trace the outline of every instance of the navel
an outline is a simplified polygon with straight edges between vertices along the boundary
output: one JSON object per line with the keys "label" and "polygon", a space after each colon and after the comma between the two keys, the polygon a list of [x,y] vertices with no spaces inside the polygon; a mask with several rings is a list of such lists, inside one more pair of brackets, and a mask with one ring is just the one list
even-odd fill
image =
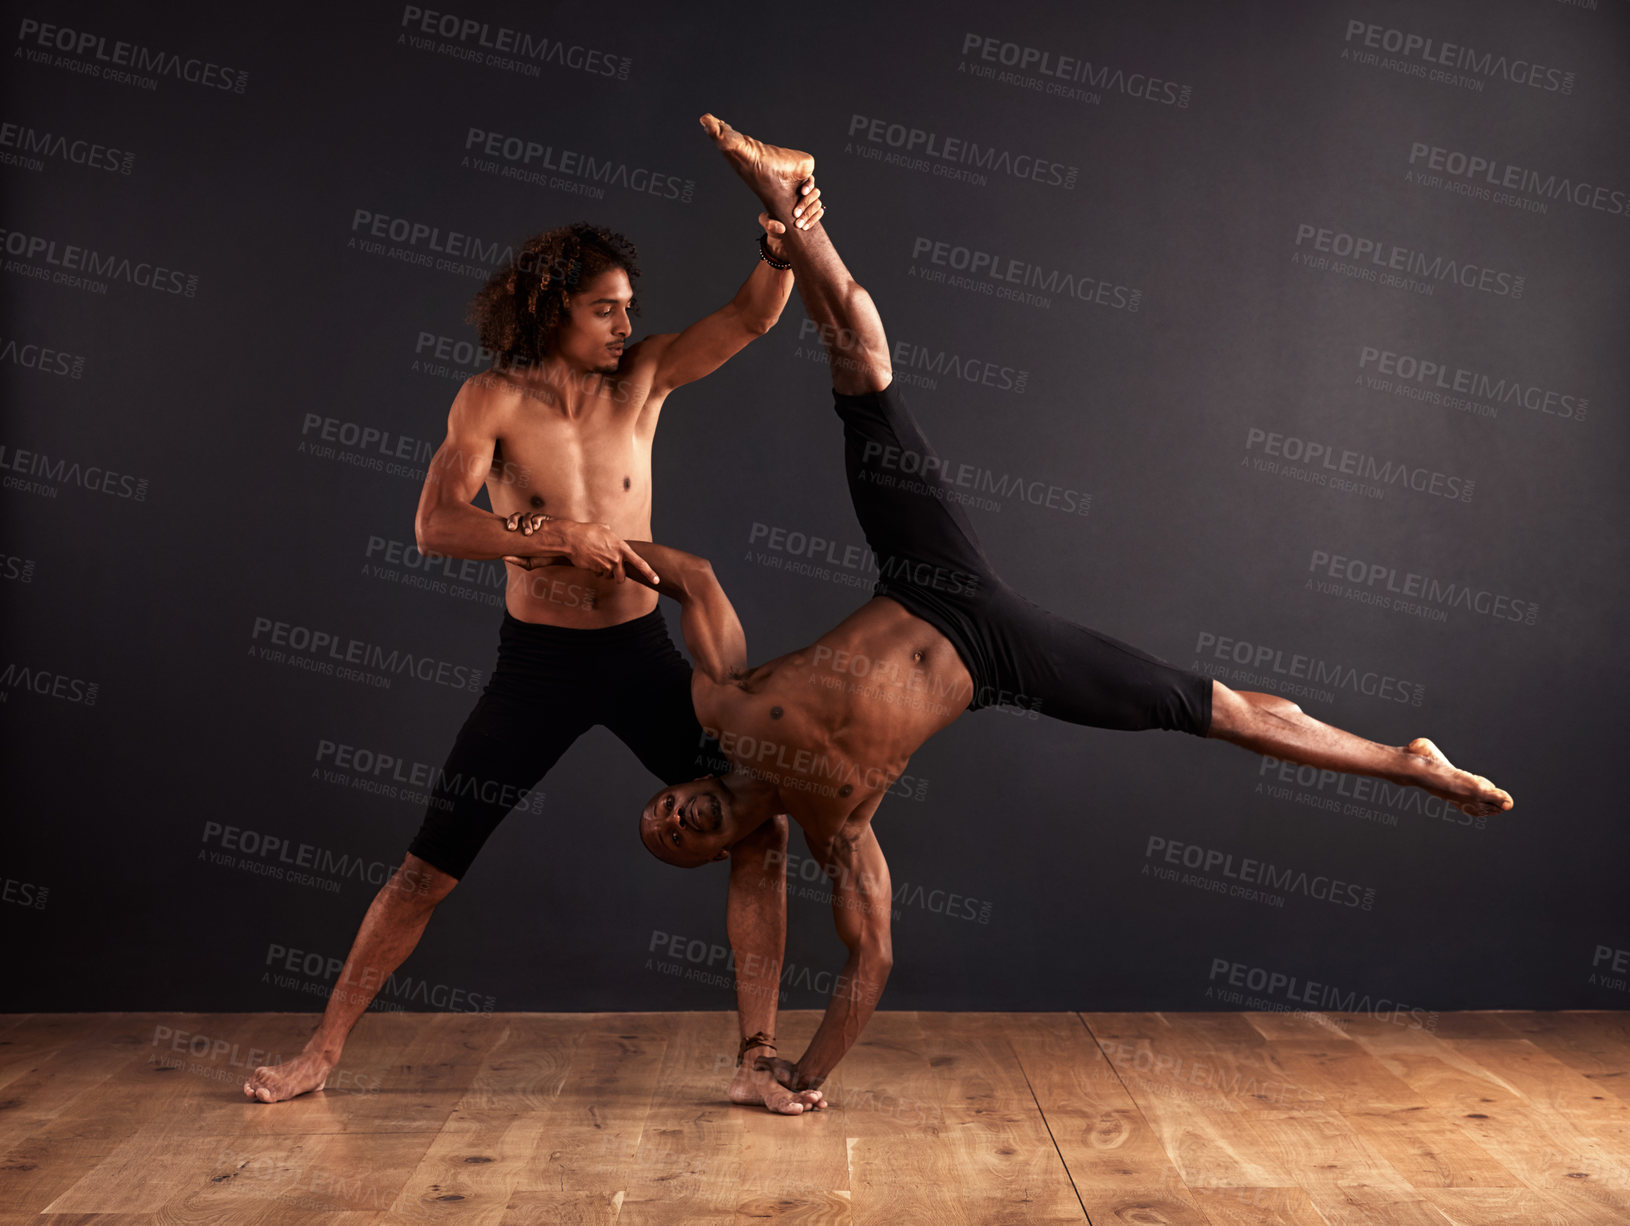
{"label": "navel", "polygon": [[541,508],[545,503],[544,497],[534,494],[529,501],[534,508]]}
{"label": "navel", "polygon": [[779,706],[772,706],[770,713],[772,719],[780,719],[783,715],[783,708]]}
{"label": "navel", "polygon": [[838,793],[840,797],[848,797],[852,792],[853,788],[851,784],[845,784],[840,788]]}
{"label": "navel", "polygon": [[630,490],[631,486],[631,479],[625,475],[623,482],[623,489],[626,491]]}

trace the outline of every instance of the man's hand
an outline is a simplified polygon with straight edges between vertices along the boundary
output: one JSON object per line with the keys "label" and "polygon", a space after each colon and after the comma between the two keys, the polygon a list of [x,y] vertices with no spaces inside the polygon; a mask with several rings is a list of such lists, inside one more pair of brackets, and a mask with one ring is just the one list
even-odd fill
{"label": "man's hand", "polygon": [[625,567],[643,576],[654,586],[658,581],[656,573],[608,524],[567,521],[558,521],[556,525],[566,547],[565,553],[557,557],[526,557],[506,555],[504,561],[527,570],[543,565],[567,564],[601,577],[610,577],[621,584],[626,578]]}
{"label": "man's hand", "polygon": [[828,1105],[821,1090],[793,1090],[790,1083],[795,1074],[794,1066],[788,1061],[769,1057],[760,1057],[737,1070],[729,1092],[730,1101],[738,1103],[753,1104],[761,1102],[772,1113],[796,1115],[809,1111],[826,1109]]}
{"label": "man's hand", "polygon": [[[794,211],[794,225],[799,229],[808,229],[820,221],[825,211],[820,190],[816,187],[814,177],[804,180],[799,190],[801,199]],[[771,256],[781,261],[788,259],[779,237],[786,233],[786,227],[780,222],[769,217],[766,211],[759,215],[758,222],[767,235],[766,246]]]}

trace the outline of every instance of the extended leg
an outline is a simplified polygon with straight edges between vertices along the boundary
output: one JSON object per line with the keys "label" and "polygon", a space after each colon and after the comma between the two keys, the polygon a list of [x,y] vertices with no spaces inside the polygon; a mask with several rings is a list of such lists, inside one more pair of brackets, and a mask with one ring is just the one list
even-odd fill
{"label": "extended leg", "polygon": [[1211,737],[1242,746],[1255,752],[1315,767],[1382,778],[1392,782],[1420,787],[1477,817],[1513,808],[1512,796],[1483,777],[1455,768],[1429,739],[1417,738],[1404,747],[1391,747],[1372,742],[1308,716],[1293,702],[1271,694],[1236,691],[1213,681]]}
{"label": "extended leg", "polygon": [[449,894],[458,881],[408,852],[399,870],[385,883],[369,907],[317,1029],[299,1056],[282,1064],[257,1068],[243,1088],[247,1096],[262,1102],[278,1102],[321,1088],[339,1061],[346,1038],[381,988],[416,946],[436,906]]}
{"label": "extended leg", "polygon": [[281,1065],[258,1067],[244,1087],[245,1094],[262,1102],[277,1102],[320,1089],[338,1062],[349,1033],[396,970],[415,949],[437,905],[451,893],[497,826],[519,805],[533,811],[537,804],[531,790],[579,735],[595,722],[594,714],[547,691],[537,706],[493,697],[491,685],[466,720],[434,786],[429,807],[399,871],[379,891],[365,915],[318,1026],[299,1056]]}
{"label": "extended leg", "polygon": [[806,153],[765,144],[742,134],[709,114],[700,121],[722,153],[762,202],[770,215],[788,228],[781,241],[794,270],[797,288],[811,321],[819,327],[828,350],[834,390],[851,396],[884,389],[892,379],[888,346],[881,320],[869,294],[854,280],[819,222],[807,230],[798,228],[793,212],[798,202],[798,187],[813,171],[814,159]]}

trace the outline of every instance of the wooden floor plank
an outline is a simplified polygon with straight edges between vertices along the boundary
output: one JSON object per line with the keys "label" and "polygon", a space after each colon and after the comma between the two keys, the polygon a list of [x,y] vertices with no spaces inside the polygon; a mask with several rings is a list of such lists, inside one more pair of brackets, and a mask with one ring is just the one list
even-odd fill
{"label": "wooden floor plank", "polygon": [[1015,1015],[1007,1026],[1009,1039],[1089,1220],[1171,1223],[1175,1226],[1204,1226],[1210,1220],[1185,1184],[1150,1124],[1078,1014]]}
{"label": "wooden floor plank", "polygon": [[[1442,1014],[1427,1028],[1408,1018],[1358,1014],[879,1014],[827,1086],[833,1109],[789,1119],[725,1101],[737,1044],[730,1014],[380,1015],[364,1018],[345,1054],[350,1083],[282,1105],[250,1103],[239,1087],[254,1059],[303,1044],[314,1015],[15,1015],[0,1026],[0,1223],[270,1226],[404,1222],[517,1223],[821,1222],[834,1224],[1130,1222],[1182,1226],[1605,1226],[1630,1222],[1630,1018],[1601,1012]],[[782,1054],[796,1060],[820,1016],[811,1010],[782,1016]]]}

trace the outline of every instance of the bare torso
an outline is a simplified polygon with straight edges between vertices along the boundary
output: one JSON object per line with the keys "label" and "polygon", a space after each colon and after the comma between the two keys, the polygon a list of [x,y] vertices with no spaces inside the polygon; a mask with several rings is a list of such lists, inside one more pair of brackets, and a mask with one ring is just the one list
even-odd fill
{"label": "bare torso", "polygon": [[722,751],[740,769],[777,784],[787,813],[803,827],[813,847],[852,835],[869,821],[883,793],[902,775],[915,749],[963,713],[973,694],[973,679],[949,640],[935,628],[886,597],[872,599],[812,645],[750,669],[734,686],[697,686],[698,718],[719,737]]}
{"label": "bare torso", "polygon": [[[652,395],[653,361],[643,360],[640,345],[630,346],[617,376],[583,376],[580,392],[574,387],[571,407],[556,388],[534,377],[490,371],[478,376],[496,414],[497,440],[486,488],[494,514],[541,511],[565,520],[605,523],[623,539],[650,539],[652,496],[651,458],[654,433],[663,397]],[[506,607],[516,619],[571,628],[598,628],[632,620],[655,609],[658,597],[651,589],[562,564],[528,571],[507,565]]]}

